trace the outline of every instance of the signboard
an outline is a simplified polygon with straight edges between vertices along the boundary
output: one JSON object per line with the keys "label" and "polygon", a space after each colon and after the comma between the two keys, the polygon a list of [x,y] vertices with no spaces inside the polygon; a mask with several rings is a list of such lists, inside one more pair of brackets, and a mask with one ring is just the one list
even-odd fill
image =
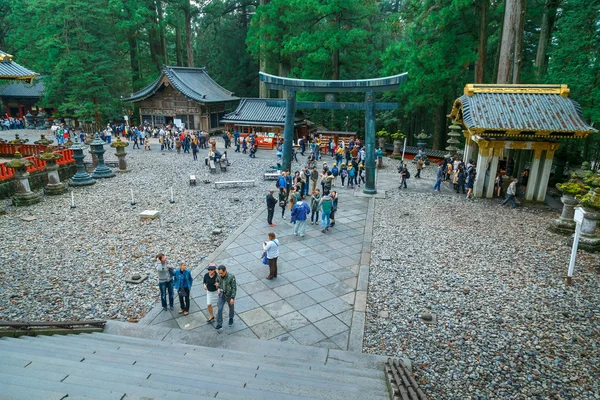
{"label": "signboard", "polygon": [[584,214],[583,209],[580,207],[575,208],[574,221],[576,222],[576,226],[573,243],[569,265],[568,270],[567,281],[568,285],[572,283],[572,278],[574,271],[579,240],[580,238]]}
{"label": "signboard", "polygon": [[182,127],[182,120],[180,119],[174,119],[174,122],[175,126],[181,129]]}

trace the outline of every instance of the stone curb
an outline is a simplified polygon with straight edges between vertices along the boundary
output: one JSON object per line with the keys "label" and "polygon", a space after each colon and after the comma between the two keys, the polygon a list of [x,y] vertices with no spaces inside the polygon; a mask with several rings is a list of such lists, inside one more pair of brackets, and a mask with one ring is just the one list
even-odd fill
{"label": "stone curb", "polygon": [[366,315],[367,296],[372,237],[373,229],[374,217],[375,197],[371,197],[369,203],[367,212],[361,257],[361,265],[359,269],[354,306],[354,311],[349,336],[348,351],[358,352],[362,353]]}

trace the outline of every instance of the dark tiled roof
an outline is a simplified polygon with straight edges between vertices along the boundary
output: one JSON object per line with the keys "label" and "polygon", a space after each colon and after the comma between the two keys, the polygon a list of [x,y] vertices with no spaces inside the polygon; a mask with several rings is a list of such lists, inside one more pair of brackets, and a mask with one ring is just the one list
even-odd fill
{"label": "dark tiled roof", "polygon": [[36,73],[20,65],[13,61],[11,56],[4,52],[0,51],[0,80],[7,79],[13,80],[14,79],[20,79],[24,80],[31,79],[37,75]]}
{"label": "dark tiled roof", "polygon": [[175,88],[185,96],[194,101],[202,103],[208,103],[223,102],[239,100],[233,93],[225,89],[213,80],[208,74],[204,68],[194,68],[165,66],[161,74],[155,81],[145,88],[133,94],[128,98],[123,100],[130,102],[135,102],[140,101],[155,94],[161,87],[161,82],[165,76]]}
{"label": "dark tiled roof", "polygon": [[[270,99],[248,98],[243,98],[234,112],[226,114],[220,122],[225,123],[256,124],[283,125],[285,121],[285,115],[286,107],[280,107],[270,106],[266,104]],[[297,115],[295,118],[296,123],[301,122],[304,118]]]}
{"label": "dark tiled roof", "polygon": [[0,85],[0,97],[23,98],[40,98],[45,88],[43,83],[41,79],[38,78],[34,80],[33,84],[18,81],[16,82],[12,82],[4,86]]}
{"label": "dark tiled roof", "polygon": [[507,131],[540,131],[561,133],[584,132],[597,132],[583,120],[579,104],[569,98],[556,94],[518,93],[476,93],[470,96],[464,95],[456,100],[455,109],[462,104],[462,121],[467,128]]}

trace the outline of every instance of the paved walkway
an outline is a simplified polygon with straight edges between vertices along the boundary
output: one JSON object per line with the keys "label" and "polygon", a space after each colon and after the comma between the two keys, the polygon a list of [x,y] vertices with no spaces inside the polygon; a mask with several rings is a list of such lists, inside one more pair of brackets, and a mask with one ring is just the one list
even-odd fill
{"label": "paved walkway", "polygon": [[[373,220],[374,198],[364,197],[360,191],[338,187],[340,198],[335,227],[325,234],[320,231],[320,226],[307,224],[306,236],[302,238],[294,235],[287,210],[285,220],[281,219],[280,208],[276,208],[275,227],[269,227],[266,222],[266,208],[257,211],[198,267],[192,272],[196,281],[193,287],[190,314],[184,317],[178,313],[178,307],[173,311],[162,311],[159,303],[139,323],[194,331],[200,334],[218,334],[207,320],[206,297],[201,282],[209,261],[226,265],[229,271],[235,275],[238,285],[235,309],[237,315],[233,327],[227,327],[227,306],[224,312],[225,326],[221,334],[247,337],[318,346],[333,349],[361,351],[363,338]],[[277,279],[267,281],[268,268],[261,263],[262,245],[270,231],[274,231],[281,243]]]}

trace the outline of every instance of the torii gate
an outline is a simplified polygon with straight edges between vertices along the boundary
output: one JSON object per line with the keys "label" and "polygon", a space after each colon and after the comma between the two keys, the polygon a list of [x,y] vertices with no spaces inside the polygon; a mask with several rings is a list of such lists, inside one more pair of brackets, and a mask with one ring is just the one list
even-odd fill
{"label": "torii gate", "polygon": [[[407,73],[381,78],[357,80],[311,80],[280,77],[260,72],[260,81],[265,83],[268,89],[282,90],[286,92],[286,100],[274,100],[267,102],[271,106],[286,106],[284,134],[283,159],[282,164],[283,170],[291,171],[295,108],[346,110],[365,110],[365,133],[366,153],[365,157],[366,177],[365,194],[376,194],[375,177],[376,166],[375,161],[375,110],[391,110],[397,108],[398,103],[376,103],[374,92],[397,90],[400,84],[407,79]],[[337,92],[365,92],[365,103],[315,102],[296,102],[296,91],[332,93]]]}

